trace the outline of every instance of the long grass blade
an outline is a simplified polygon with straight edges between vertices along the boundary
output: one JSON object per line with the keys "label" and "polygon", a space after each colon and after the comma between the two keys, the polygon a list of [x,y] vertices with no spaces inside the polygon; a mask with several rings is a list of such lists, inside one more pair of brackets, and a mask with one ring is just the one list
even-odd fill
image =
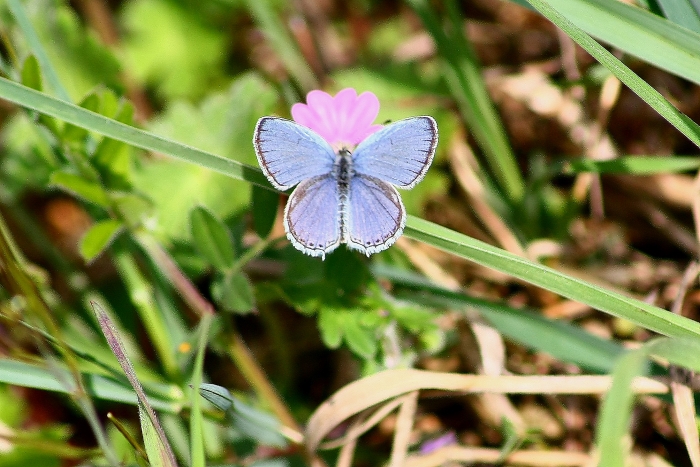
{"label": "long grass blade", "polygon": [[123,344],[110,317],[96,302],[91,302],[99,324],[111,349],[114,353],[132,387],[136,393],[139,403],[139,414],[150,463],[154,465],[166,467],[177,467],[177,461],[162,427],[152,406],[149,401],[137,376]]}
{"label": "long grass blade", "polygon": [[[641,8],[634,7],[621,1],[599,0],[547,0],[547,4],[554,8],[574,24],[589,34],[614,47],[639,58],[653,65],[696,83],[700,83],[700,35],[675,23]],[[535,2],[529,2],[538,10],[543,11]],[[669,0],[674,2],[683,0]]]}
{"label": "long grass blade", "polygon": [[439,53],[443,59],[444,76],[451,92],[457,101],[461,112],[469,128],[473,133],[483,151],[487,161],[505,195],[512,201],[520,200],[524,192],[524,183],[511,147],[507,139],[505,130],[488,94],[474,50],[463,30],[463,21],[452,2],[448,2],[449,18],[451,22],[450,35],[446,32],[440,19],[426,0],[406,0],[419,16],[424,26],[436,43]]}
{"label": "long grass blade", "polygon": [[426,243],[479,264],[502,272],[539,286],[568,298],[585,303],[595,308],[629,320],[641,326],[671,337],[700,337],[700,324],[662,309],[608,290],[598,286],[565,275],[543,265],[534,263],[508,252],[424,220],[410,216],[405,231],[406,236]]}
{"label": "long grass blade", "polygon": [[643,80],[607,50],[553,7],[553,4],[560,5],[562,0],[529,0],[530,4],[562,30],[604,66],[670,123],[700,148],[700,127],[688,117],[677,109],[657,91]]}
{"label": "long grass blade", "polygon": [[692,4],[689,0],[657,0],[658,4],[662,10],[664,14],[669,20],[695,32],[700,32],[700,16]]}

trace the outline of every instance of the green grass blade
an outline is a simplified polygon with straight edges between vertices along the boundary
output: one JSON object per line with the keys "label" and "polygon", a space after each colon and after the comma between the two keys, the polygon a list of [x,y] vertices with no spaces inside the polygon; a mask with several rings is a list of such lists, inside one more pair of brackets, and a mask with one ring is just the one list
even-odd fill
{"label": "green grass blade", "polygon": [[443,74],[452,94],[457,101],[461,112],[469,128],[473,132],[502,191],[512,201],[520,200],[524,192],[524,182],[501,121],[492,103],[481,74],[481,69],[472,46],[464,34],[462,17],[458,13],[456,7],[452,2],[448,2],[451,25],[450,36],[446,33],[440,20],[426,0],[406,0],[419,16],[424,26],[433,38],[444,61]]}
{"label": "green grass blade", "polygon": [[629,426],[634,398],[634,394],[630,389],[633,379],[644,371],[647,355],[646,350],[629,352],[616,362],[616,367],[612,374],[613,379],[612,386],[604,398],[600,412],[596,439],[600,457],[600,467],[615,467],[627,465],[625,461],[629,449],[625,445],[625,436]]}
{"label": "green grass blade", "polygon": [[565,275],[543,265],[534,263],[508,252],[427,221],[410,216],[404,234],[408,237],[421,241],[484,266],[500,271],[568,298],[584,303],[613,315],[627,319],[639,325],[665,335],[676,337],[700,337],[700,324],[662,309]]}
{"label": "green grass blade", "polygon": [[596,435],[596,444],[598,448],[601,461],[600,467],[615,467],[627,465],[626,460],[629,448],[626,438],[630,423],[634,394],[630,389],[633,378],[644,373],[647,368],[645,364],[649,355],[654,355],[675,364],[696,371],[700,371],[700,344],[697,340],[660,338],[651,341],[640,348],[629,352],[617,361],[613,376],[612,386],[604,399],[601,409]]}
{"label": "green grass blade", "polygon": [[191,450],[192,467],[205,467],[206,463],[204,440],[204,432],[202,408],[202,397],[199,389],[202,383],[202,379],[204,356],[206,350],[209,332],[213,318],[213,314],[203,315],[199,328],[199,337],[196,356],[193,371],[191,383],[192,387],[191,398],[191,414],[190,418]]}
{"label": "green grass blade", "polygon": [[[561,29],[633,91],[696,145],[700,148],[700,127],[688,117],[677,109],[657,91],[639,77],[630,69],[582,30],[551,6],[553,4],[560,5],[562,0],[529,0],[531,5]],[[645,47],[649,47],[649,44],[639,44]],[[574,0],[564,0],[568,2]]]}
{"label": "green grass blade", "polygon": [[694,7],[689,0],[657,0],[658,4],[666,17],[671,21],[679,25],[696,32],[700,32],[700,17]]}
{"label": "green grass blade", "polygon": [[34,28],[26,14],[20,0],[8,0],[7,4],[10,10],[22,32],[33,54],[39,63],[46,79],[49,85],[60,99],[65,101],[70,102],[71,98],[67,91],[63,86],[44,49]]}
{"label": "green grass blade", "polygon": [[[0,78],[0,97],[16,104],[54,117],[92,131],[146,150],[158,152],[202,166],[223,174],[252,183],[261,187],[271,189],[270,185],[259,169],[184,145],[108,118],[75,105],[67,103],[4,78]],[[252,148],[252,134],[251,136],[251,152]]]}
{"label": "green grass blade", "polygon": [[314,74],[297,47],[292,37],[274,9],[275,2],[268,0],[247,0],[246,3],[248,8],[255,20],[262,30],[267,38],[290,73],[298,83],[305,91],[310,91],[318,87],[318,82]]}
{"label": "green grass blade", "polygon": [[676,156],[672,157],[654,156],[630,156],[617,158],[612,160],[598,161],[590,159],[581,159],[569,161],[564,163],[562,172],[567,173],[573,173],[592,172],[606,174],[622,174],[645,175],[664,173],[672,173],[683,172],[700,168],[700,157],[694,156]]}
{"label": "green grass blade", "polygon": [[[631,6],[620,1],[602,0],[547,0],[547,4],[554,8],[575,25],[600,40],[658,67],[700,84],[700,34],[692,31],[643,9]],[[537,5],[545,2],[537,1],[529,3],[542,13],[542,8]],[[686,0],[668,0],[672,2],[678,2]]]}
{"label": "green grass blade", "polygon": [[[65,370],[55,368],[51,370],[19,361],[6,359],[0,359],[0,382],[20,386],[61,393],[67,393],[66,389],[53,372],[58,371],[65,372],[65,378],[70,374]],[[132,388],[121,382],[107,376],[90,373],[82,373],[89,396],[99,399],[136,405],[137,399]],[[151,405],[157,410],[172,413],[177,413],[183,408],[180,400],[181,392],[177,387],[152,383],[147,386],[147,391]],[[163,396],[167,394],[169,398]]]}
{"label": "green grass blade", "polygon": [[177,467],[175,456],[153,407],[150,403],[142,385],[137,376],[120,335],[119,335],[113,320],[104,309],[95,302],[91,303],[99,325],[110,347],[118,361],[125,375],[136,394],[138,399],[139,416],[146,449],[151,464],[160,467]]}
{"label": "green grass blade", "polygon": [[153,287],[139,269],[133,256],[123,247],[115,248],[113,262],[127,290],[128,295],[137,311],[158,356],[158,360],[169,377],[175,379],[179,376],[179,369],[175,355],[176,344],[169,333],[169,329],[164,322],[162,314],[158,308],[153,295]]}

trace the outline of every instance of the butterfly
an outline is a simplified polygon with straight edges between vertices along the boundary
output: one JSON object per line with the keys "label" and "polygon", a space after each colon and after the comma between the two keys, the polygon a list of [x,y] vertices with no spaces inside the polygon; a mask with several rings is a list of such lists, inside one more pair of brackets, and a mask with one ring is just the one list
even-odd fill
{"label": "butterfly", "polygon": [[267,178],[274,187],[283,191],[297,185],[287,202],[284,213],[284,225],[287,236],[295,248],[309,255],[322,258],[342,244],[368,256],[386,249],[392,245],[402,233],[406,223],[406,211],[396,187],[410,190],[424,177],[433,159],[438,140],[437,124],[431,116],[406,118],[386,126],[368,136],[352,151],[345,146],[336,151],[329,143],[309,128],[279,117],[261,117],[256,125],[253,142],[259,164]]}

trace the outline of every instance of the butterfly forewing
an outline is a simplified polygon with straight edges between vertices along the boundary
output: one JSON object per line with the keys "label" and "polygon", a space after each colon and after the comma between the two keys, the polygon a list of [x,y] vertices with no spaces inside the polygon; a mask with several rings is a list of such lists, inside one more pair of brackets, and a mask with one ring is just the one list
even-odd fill
{"label": "butterfly forewing", "polygon": [[285,209],[284,225],[289,238],[296,248],[309,255],[325,257],[325,255],[336,248],[341,243],[341,214],[339,209],[340,199],[337,181],[330,173],[302,181],[290,196]]}
{"label": "butterfly forewing", "polygon": [[331,172],[335,158],[335,153],[329,144],[313,131],[307,128],[288,120],[276,117],[263,117],[257,122],[253,141],[259,164],[268,179],[275,188],[285,190],[297,184],[303,180]]}
{"label": "butterfly forewing", "polygon": [[401,188],[411,188],[421,180],[427,171],[433,159],[438,138],[436,121],[430,116],[423,116],[404,119],[387,126],[365,139],[356,149],[353,156],[353,169],[358,173],[378,178]]}
{"label": "butterfly forewing", "polygon": [[406,213],[397,190],[389,184],[371,176],[357,174],[351,179],[348,190],[348,199],[345,214],[346,241],[349,248],[358,250],[367,255],[382,251],[391,246],[402,233],[406,220]]}

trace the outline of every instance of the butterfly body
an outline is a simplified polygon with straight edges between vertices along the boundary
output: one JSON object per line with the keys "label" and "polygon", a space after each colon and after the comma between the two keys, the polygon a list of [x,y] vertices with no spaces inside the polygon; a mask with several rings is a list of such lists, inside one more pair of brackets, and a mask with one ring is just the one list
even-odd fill
{"label": "butterfly body", "polygon": [[309,255],[324,257],[342,243],[369,256],[390,247],[402,233],[406,222],[405,208],[395,187],[410,189],[423,178],[432,160],[437,142],[437,127],[432,117],[416,117],[400,121],[386,127],[371,135],[352,152],[344,147],[335,152],[331,145],[311,130],[288,120],[275,117],[263,117],[258,121],[253,142],[261,168],[274,187],[284,190],[298,184],[285,207],[284,224],[288,237],[296,248]]}

